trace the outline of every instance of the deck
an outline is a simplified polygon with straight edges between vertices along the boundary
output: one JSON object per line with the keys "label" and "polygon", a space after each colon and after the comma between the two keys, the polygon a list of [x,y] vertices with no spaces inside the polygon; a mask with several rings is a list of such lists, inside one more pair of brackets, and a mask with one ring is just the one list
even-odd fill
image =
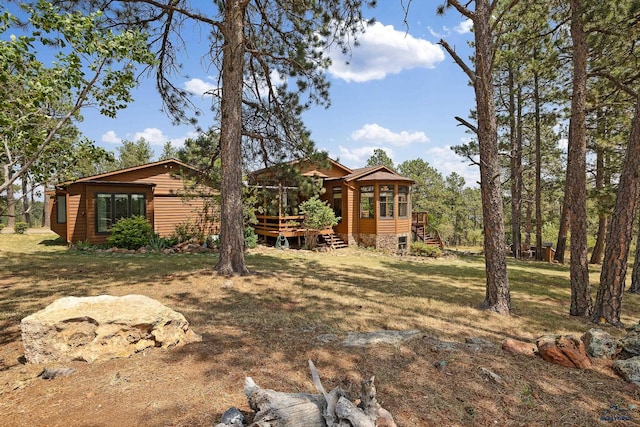
{"label": "deck", "polygon": [[[255,233],[261,236],[273,237],[277,237],[281,235],[288,238],[291,237],[301,237],[306,235],[309,230],[303,227],[304,215],[280,216],[256,215],[258,223],[254,225]],[[317,234],[333,234],[333,229],[329,227],[327,229],[317,230]]]}

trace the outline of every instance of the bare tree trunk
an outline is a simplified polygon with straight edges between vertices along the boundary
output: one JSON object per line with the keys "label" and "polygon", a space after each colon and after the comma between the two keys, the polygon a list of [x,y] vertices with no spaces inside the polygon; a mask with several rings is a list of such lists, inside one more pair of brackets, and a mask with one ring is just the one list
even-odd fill
{"label": "bare tree trunk", "polygon": [[626,151],[614,209],[612,216],[605,249],[605,258],[607,262],[603,264],[600,279],[600,284],[596,299],[592,320],[597,323],[608,323],[615,326],[622,327],[620,320],[620,313],[622,296],[625,283],[629,248],[633,237],[633,225],[640,196],[640,96],[637,100],[636,109],[628,146]]}
{"label": "bare tree trunk", "polygon": [[636,246],[633,269],[632,272],[632,282],[630,287],[629,292],[637,294],[640,294],[640,228],[639,226],[637,235]]}
{"label": "bare tree trunk", "polygon": [[587,47],[582,16],[582,0],[571,0],[571,34],[574,48],[573,57],[573,90],[570,123],[569,127],[568,158],[570,159],[567,171],[566,193],[570,193],[571,208],[570,215],[571,236],[570,241],[571,246],[570,273],[571,301],[570,314],[574,316],[588,316],[591,312],[592,304],[587,257],[587,224],[586,201],[586,117]]}
{"label": "bare tree trunk", "polygon": [[15,225],[15,203],[16,203],[13,189],[13,185],[9,185],[7,188],[7,214],[8,220],[7,227],[12,229]]}
{"label": "bare tree trunk", "polygon": [[[45,194],[43,198],[43,205],[42,224],[41,224],[43,228],[50,228],[51,224],[49,200],[49,197]],[[48,182],[44,181],[46,182],[43,185],[45,190],[46,190],[48,186]]]}
{"label": "bare tree trunk", "polygon": [[531,246],[531,239],[533,227],[533,212],[531,199],[531,195],[527,194],[526,206],[525,211],[525,244]]}
{"label": "bare tree trunk", "polygon": [[219,261],[215,268],[218,273],[225,275],[249,275],[244,258],[244,227],[242,203],[242,152],[241,148],[242,134],[242,100],[244,57],[244,25],[246,0],[225,0],[225,19],[223,27],[225,42],[223,54],[222,77],[221,125],[220,142],[221,174],[221,225]]}
{"label": "bare tree trunk", "polygon": [[478,127],[478,137],[480,158],[481,195],[483,210],[485,240],[484,241],[486,281],[486,295],[481,307],[502,314],[511,314],[510,293],[507,272],[504,235],[504,217],[500,171],[494,96],[494,88],[492,78],[493,45],[491,30],[491,8],[488,0],[477,0],[473,23],[476,53],[476,76],[474,87],[477,105]]}
{"label": "bare tree trunk", "polygon": [[31,226],[30,206],[29,202],[28,179],[28,175],[23,175],[21,179],[22,193],[22,198],[23,214],[22,212],[24,222],[30,226]]}

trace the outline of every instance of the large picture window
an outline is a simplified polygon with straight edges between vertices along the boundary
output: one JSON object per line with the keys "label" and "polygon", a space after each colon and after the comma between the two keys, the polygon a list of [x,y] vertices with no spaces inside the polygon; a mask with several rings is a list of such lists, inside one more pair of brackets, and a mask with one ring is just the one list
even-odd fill
{"label": "large picture window", "polygon": [[56,196],[56,222],[60,224],[63,224],[67,222],[66,207],[66,195],[60,195]]}
{"label": "large picture window", "polygon": [[375,206],[374,195],[374,186],[360,186],[360,218],[374,218],[374,210]]}
{"label": "large picture window", "polygon": [[394,218],[394,189],[393,185],[380,185],[379,190],[379,218]]}
{"label": "large picture window", "polygon": [[342,188],[340,187],[333,187],[332,191],[333,195],[333,208],[334,212],[337,217],[342,217]]}
{"label": "large picture window", "polygon": [[145,202],[145,194],[116,193],[96,193],[96,233],[108,233],[113,225],[120,219],[135,216],[146,217]]}
{"label": "large picture window", "polygon": [[409,186],[401,185],[398,188],[398,218],[408,218],[408,211],[409,203],[408,205]]}

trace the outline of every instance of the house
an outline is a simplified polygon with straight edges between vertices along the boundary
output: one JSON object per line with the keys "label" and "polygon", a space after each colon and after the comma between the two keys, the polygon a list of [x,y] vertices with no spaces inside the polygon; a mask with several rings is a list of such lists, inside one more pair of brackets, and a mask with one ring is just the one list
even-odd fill
{"label": "house", "polygon": [[[410,200],[413,181],[382,165],[355,169],[351,169],[329,158],[327,164],[320,167],[307,160],[292,162],[288,164],[296,169],[300,175],[315,180],[322,189],[320,198],[327,202],[341,219],[338,225],[321,233],[328,243],[333,243],[335,235],[348,245],[358,245],[392,252],[406,250],[412,239],[418,238],[427,241],[425,233],[427,217],[426,213],[412,213]],[[265,237],[302,237],[306,231],[300,227],[303,218],[297,210],[297,205],[306,199],[300,187],[277,178],[284,175],[274,171],[275,168],[267,168],[251,173],[250,184],[262,189],[265,196],[263,200],[263,214],[257,215],[259,223],[254,227],[257,234]],[[442,246],[441,240],[434,243]]]}
{"label": "house", "polygon": [[189,221],[199,226],[206,234],[217,234],[219,227],[219,204],[213,197],[216,193],[209,187],[199,184],[195,180],[201,173],[193,167],[174,159],[170,159],[87,177],[56,185],[54,189],[46,192],[46,196],[50,198],[51,229],[65,240],[69,244],[86,241],[92,244],[100,244],[106,242],[111,228],[119,219],[136,215],[146,217],[152,225],[155,232],[162,236],[168,236],[175,232],[175,226]]}

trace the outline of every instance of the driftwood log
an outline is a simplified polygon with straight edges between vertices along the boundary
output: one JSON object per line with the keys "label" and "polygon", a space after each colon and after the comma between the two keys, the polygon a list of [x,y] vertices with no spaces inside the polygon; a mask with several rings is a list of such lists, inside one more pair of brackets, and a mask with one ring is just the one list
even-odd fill
{"label": "driftwood log", "polygon": [[328,392],[324,389],[317,370],[313,362],[309,361],[313,382],[320,394],[292,393],[287,393],[261,388],[248,376],[245,381],[244,391],[252,410],[256,413],[251,427],[383,427],[396,427],[390,413],[382,408],[376,400],[376,391],[373,377],[362,382],[359,406],[347,398],[347,393],[338,387]]}

